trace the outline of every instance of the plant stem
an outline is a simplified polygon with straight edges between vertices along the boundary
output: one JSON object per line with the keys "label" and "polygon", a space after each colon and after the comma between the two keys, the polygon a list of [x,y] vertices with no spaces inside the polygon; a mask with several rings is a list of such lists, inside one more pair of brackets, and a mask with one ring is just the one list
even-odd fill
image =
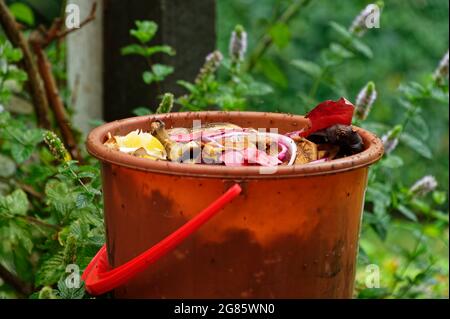
{"label": "plant stem", "polygon": [[32,293],[33,289],[34,288],[30,285],[24,282],[17,276],[4,267],[1,263],[0,266],[0,278],[2,278],[6,284],[10,285],[13,289],[14,289],[22,296],[27,296]]}
{"label": "plant stem", "polygon": [[[254,53],[252,54],[246,67],[246,71],[250,72],[253,70],[257,63],[266,52],[270,48],[273,43],[273,39],[269,34],[265,34],[259,41],[255,48]],[[281,24],[281,23],[285,24],[289,22],[298,12],[301,8],[305,7],[309,4],[311,0],[297,0],[292,3],[280,16],[275,22],[275,24]]]}
{"label": "plant stem", "polygon": [[91,193],[91,192],[83,182],[78,176],[72,169],[69,165],[66,165],[74,177],[80,184],[85,190],[86,192]]}
{"label": "plant stem", "polygon": [[30,216],[17,216],[17,217],[26,221],[30,223],[34,224],[38,226],[52,229],[58,231],[61,229],[58,225],[49,224],[49,223],[42,221],[34,217]]}
{"label": "plant stem", "polygon": [[60,96],[52,71],[52,67],[42,47],[41,41],[36,33],[32,41],[33,48],[37,58],[39,71],[43,81],[47,97],[54,114],[57,123],[60,129],[64,142],[72,157],[80,162],[83,160],[71,127],[69,118],[65,110],[64,104]]}
{"label": "plant stem", "polygon": [[28,86],[33,102],[33,104],[38,121],[39,126],[49,130],[51,126],[48,116],[49,112],[48,108],[48,104],[45,93],[40,81],[40,77],[29,46],[22,33],[21,33],[15,20],[4,1],[5,0],[0,0],[0,23],[6,35],[13,45],[14,46],[20,48],[23,54],[22,66],[28,75]]}
{"label": "plant stem", "polygon": [[[161,85],[159,81],[155,81],[156,88],[157,92],[157,96],[159,96],[162,92],[162,90]],[[152,59],[149,57],[147,57],[146,60],[148,65],[151,71],[153,64]]]}

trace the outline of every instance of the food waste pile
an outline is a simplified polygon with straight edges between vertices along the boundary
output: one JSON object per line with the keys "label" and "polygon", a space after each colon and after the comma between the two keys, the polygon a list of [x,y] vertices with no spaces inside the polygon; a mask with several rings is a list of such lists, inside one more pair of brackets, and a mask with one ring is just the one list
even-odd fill
{"label": "food waste pile", "polygon": [[241,127],[231,123],[208,123],[198,128],[167,128],[163,121],[157,120],[149,123],[149,131],[137,130],[122,136],[108,134],[108,138],[104,145],[108,148],[142,158],[159,161],[168,161],[192,164],[203,164],[233,166],[252,166],[304,165],[329,161],[358,153],[364,149],[364,144],[359,134],[351,125],[354,107],[348,100],[342,98],[337,101],[325,101],[317,106],[304,117],[308,120],[308,126],[301,130],[284,134],[261,131],[260,129]]}

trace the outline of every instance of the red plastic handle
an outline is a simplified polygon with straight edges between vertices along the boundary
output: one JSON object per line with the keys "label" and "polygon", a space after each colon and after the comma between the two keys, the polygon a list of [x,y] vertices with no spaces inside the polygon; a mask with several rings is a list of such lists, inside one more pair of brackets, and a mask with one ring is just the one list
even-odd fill
{"label": "red plastic handle", "polygon": [[196,216],[174,232],[137,257],[114,269],[109,270],[110,268],[107,257],[106,245],[102,247],[84,271],[82,278],[85,282],[86,290],[92,295],[99,295],[107,292],[124,284],[136,275],[144,270],[150,265],[165,255],[176,247],[199,228],[214,216],[226,205],[243,191],[237,183],[225,193]]}

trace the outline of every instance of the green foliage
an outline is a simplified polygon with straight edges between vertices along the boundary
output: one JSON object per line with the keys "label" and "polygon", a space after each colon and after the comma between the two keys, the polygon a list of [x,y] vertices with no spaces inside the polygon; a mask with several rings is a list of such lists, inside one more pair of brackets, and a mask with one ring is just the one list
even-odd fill
{"label": "green foliage", "polygon": [[[63,144],[56,134],[37,128],[33,115],[15,115],[3,109],[0,112],[0,187],[0,263],[6,263],[15,275],[34,286],[35,292],[31,297],[36,298],[80,298],[84,296],[84,288],[67,288],[63,282],[67,276],[66,267],[71,264],[77,264],[81,272],[104,242],[104,233],[99,173],[98,166],[88,159],[85,166],[71,160]],[[21,54],[2,38],[0,42],[0,61],[7,66],[7,70],[18,70],[16,63],[21,59]],[[7,103],[16,92],[11,89],[20,87],[25,77],[11,77],[11,72],[1,72],[0,83],[8,81],[9,85],[4,85],[4,93],[0,98],[0,104]],[[2,284],[0,291],[8,287]]]}
{"label": "green foliage", "polygon": [[135,109],[134,109],[132,113],[137,116],[143,116],[148,115],[154,113],[151,110],[145,107],[139,107]]}
{"label": "green foliage", "polygon": [[13,83],[17,85],[16,90],[20,90],[23,83],[27,80],[27,76],[25,72],[19,69],[16,65],[22,58],[22,53],[19,49],[13,48],[10,42],[5,39],[3,35],[0,35],[0,101],[4,101],[3,103],[8,102],[11,96],[11,89],[9,86]]}
{"label": "green foliage", "polygon": [[35,18],[34,13],[30,7],[23,3],[17,2],[10,5],[9,8],[12,14],[13,14],[17,21],[27,24],[29,26],[33,26],[35,23]]}
{"label": "green foliage", "polygon": [[155,64],[151,66],[151,71],[145,71],[143,74],[143,80],[146,84],[150,84],[154,82],[159,82],[163,81],[166,77],[172,73],[173,73],[174,69],[173,67],[168,66],[161,64]]}
{"label": "green foliage", "polygon": [[289,43],[292,37],[291,31],[288,25],[284,23],[277,23],[270,27],[269,33],[274,43],[279,49],[283,49],[288,46]]}
{"label": "green foliage", "polygon": [[157,24],[152,21],[136,21],[136,29],[131,29],[130,34],[138,40],[141,44],[145,44],[152,40],[156,33],[158,28]]}
{"label": "green foliage", "polygon": [[163,96],[161,103],[156,111],[157,114],[165,113],[169,113],[171,112],[173,108],[174,98],[173,94],[167,93]]}
{"label": "green foliage", "polygon": [[152,21],[136,21],[136,28],[131,30],[130,31],[130,35],[135,38],[138,42],[137,44],[131,44],[121,49],[122,55],[136,55],[144,58],[148,64],[149,70],[143,72],[142,78],[145,83],[150,85],[156,83],[161,82],[168,76],[174,72],[174,68],[170,66],[158,63],[153,63],[152,58],[155,54],[162,53],[171,56],[175,55],[175,51],[170,46],[164,45],[150,45],[150,43],[156,35],[158,28],[157,24]]}

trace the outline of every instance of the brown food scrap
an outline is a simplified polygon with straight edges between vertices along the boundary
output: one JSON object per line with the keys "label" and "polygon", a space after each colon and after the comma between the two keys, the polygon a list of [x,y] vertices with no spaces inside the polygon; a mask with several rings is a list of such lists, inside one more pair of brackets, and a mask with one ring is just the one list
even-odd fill
{"label": "brown food scrap", "polygon": [[300,138],[297,143],[297,154],[295,162],[295,164],[305,164],[318,159],[318,152],[317,145],[314,143],[306,139],[302,138]]}
{"label": "brown food scrap", "polygon": [[326,144],[319,144],[317,145],[318,149],[318,159],[321,159],[326,158],[330,160],[334,159],[338,155],[340,148],[338,145]]}
{"label": "brown food scrap", "polygon": [[119,150],[119,147],[115,137],[111,135],[111,134],[109,131],[107,137],[108,137],[107,141],[103,144],[110,149],[117,150]]}
{"label": "brown food scrap", "polygon": [[167,133],[164,122],[158,120],[150,124],[151,132],[161,143],[164,147],[168,155],[168,158],[170,161],[186,163],[199,163],[201,154],[201,147],[200,143],[192,141],[188,143],[178,143],[172,140]]}
{"label": "brown food scrap", "polygon": [[132,153],[132,155],[139,157],[146,158],[148,158],[149,157],[147,151],[146,152],[145,148],[141,147],[142,148],[139,148]]}
{"label": "brown food scrap", "polygon": [[342,125],[338,124],[330,127],[326,129],[316,132],[308,136],[308,140],[309,139],[316,143],[320,144],[325,143],[329,144],[338,145],[340,148],[339,156],[343,156],[350,155],[358,153],[364,150],[364,145],[363,141],[361,137],[358,133],[352,126]]}

